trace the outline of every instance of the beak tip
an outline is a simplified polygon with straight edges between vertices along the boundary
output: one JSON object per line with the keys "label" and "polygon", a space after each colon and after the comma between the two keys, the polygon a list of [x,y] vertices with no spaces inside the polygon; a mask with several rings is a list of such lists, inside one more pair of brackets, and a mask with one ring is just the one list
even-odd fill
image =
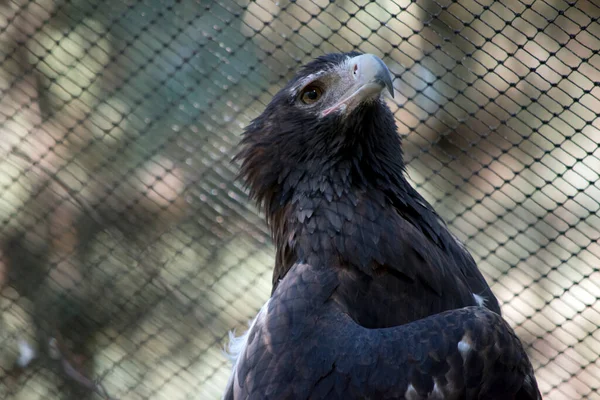
{"label": "beak tip", "polygon": [[366,57],[370,58],[375,71],[375,79],[382,83],[384,87],[388,90],[392,98],[394,98],[394,91],[393,82],[394,76],[389,69],[382,59],[369,53]]}
{"label": "beak tip", "polygon": [[359,69],[363,71],[362,77],[360,78],[363,84],[372,83],[377,83],[381,93],[384,88],[389,92],[392,98],[394,98],[394,91],[393,80],[395,77],[381,58],[372,54],[363,54],[355,58],[355,66],[359,64]]}
{"label": "beak tip", "polygon": [[385,75],[380,81],[390,94],[393,99],[394,97],[394,92],[393,79],[394,77],[389,70],[386,69],[386,71]]}

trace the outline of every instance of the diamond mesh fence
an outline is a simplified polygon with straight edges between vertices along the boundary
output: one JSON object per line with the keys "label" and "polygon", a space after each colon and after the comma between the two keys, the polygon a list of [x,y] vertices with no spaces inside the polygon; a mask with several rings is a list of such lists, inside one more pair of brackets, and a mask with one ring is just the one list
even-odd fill
{"label": "diamond mesh fence", "polygon": [[238,166],[230,162],[241,132],[302,63],[324,53],[357,50],[381,56],[395,76],[396,98],[388,99],[403,137],[410,179],[468,247],[502,305],[504,315],[526,345],[545,399],[600,399],[600,179],[600,4],[595,1],[515,0],[252,1],[238,0],[1,0],[0,15],[0,397],[14,399],[220,399],[231,367],[223,351],[229,329],[243,330],[269,295],[274,252],[265,223],[235,177]]}

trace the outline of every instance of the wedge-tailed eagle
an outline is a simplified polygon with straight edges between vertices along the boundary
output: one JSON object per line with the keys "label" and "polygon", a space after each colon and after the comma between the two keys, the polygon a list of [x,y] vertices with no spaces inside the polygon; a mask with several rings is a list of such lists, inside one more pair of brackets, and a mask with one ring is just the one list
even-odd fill
{"label": "wedge-tailed eagle", "polygon": [[518,337],[501,317],[499,305],[468,251],[453,236],[430,205],[407,183],[401,143],[392,113],[381,96],[385,88],[393,95],[392,76],[383,61],[374,55],[354,53],[324,55],[304,66],[245,130],[237,158],[241,161],[241,174],[254,198],[265,212],[277,251],[272,294],[243,337],[233,338],[229,348],[236,357],[224,399],[541,399],[532,367]]}

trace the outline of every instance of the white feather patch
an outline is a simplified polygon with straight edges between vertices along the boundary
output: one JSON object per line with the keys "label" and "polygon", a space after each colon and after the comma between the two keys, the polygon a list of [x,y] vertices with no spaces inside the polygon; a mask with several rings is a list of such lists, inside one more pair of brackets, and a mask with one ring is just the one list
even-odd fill
{"label": "white feather patch", "polygon": [[22,339],[19,339],[18,344],[19,352],[19,356],[16,362],[19,367],[24,368],[36,357],[36,353],[34,349],[30,346],[28,342]]}
{"label": "white feather patch", "polygon": [[227,358],[229,358],[233,365],[229,380],[227,384],[225,394],[233,382],[237,371],[237,366],[241,355],[244,353],[248,343],[249,334],[256,325],[260,325],[265,324],[270,298],[261,308],[254,319],[249,324],[249,329],[243,334],[236,337],[235,330],[228,332],[229,342],[225,351]]}
{"label": "white feather patch", "polygon": [[227,347],[226,353],[228,357],[234,365],[234,370],[238,359],[245,349],[246,348],[249,334],[255,325],[264,323],[264,321],[270,300],[270,298],[261,308],[254,319],[249,322],[249,329],[245,333],[241,335],[236,337],[234,329],[228,333],[229,339],[229,343]]}
{"label": "white feather patch", "polygon": [[245,348],[247,344],[248,336],[254,320],[249,323],[249,329],[243,334],[239,336],[235,336],[235,329],[228,332],[229,343],[226,348],[225,353],[227,357],[233,365],[235,365],[239,357]]}
{"label": "white feather patch", "polygon": [[472,350],[471,339],[466,335],[464,335],[461,340],[460,342],[459,340],[457,347],[464,361],[465,359],[466,361],[467,354]]}
{"label": "white feather patch", "polygon": [[479,295],[475,294],[473,294],[473,296],[476,302],[480,307],[484,307],[485,305],[486,299],[483,297]]}
{"label": "white feather patch", "polygon": [[434,380],[434,386],[428,398],[434,400],[440,400],[445,398],[444,394],[437,380]]}
{"label": "white feather patch", "polygon": [[419,396],[416,390],[412,384],[413,383],[409,384],[405,393],[405,399],[410,400],[416,399],[421,396]]}

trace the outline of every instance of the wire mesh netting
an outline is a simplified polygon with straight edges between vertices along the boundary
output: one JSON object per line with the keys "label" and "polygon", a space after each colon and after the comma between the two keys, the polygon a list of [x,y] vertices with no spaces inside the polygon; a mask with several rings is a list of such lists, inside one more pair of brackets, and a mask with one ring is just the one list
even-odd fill
{"label": "wire mesh netting", "polygon": [[19,399],[77,399],[110,397],[124,399],[218,399],[227,381],[231,366],[222,352],[229,329],[243,330],[269,295],[274,252],[265,223],[235,177],[238,167],[230,162],[242,130],[302,63],[324,53],[357,50],[381,56],[395,75],[396,100],[390,99],[407,155],[409,178],[466,244],[502,305],[503,313],[528,348],[544,399],[600,399],[600,218],[600,53],[600,5],[594,1],[510,0],[257,1],[233,0],[4,0],[0,2],[0,308],[0,397]]}

